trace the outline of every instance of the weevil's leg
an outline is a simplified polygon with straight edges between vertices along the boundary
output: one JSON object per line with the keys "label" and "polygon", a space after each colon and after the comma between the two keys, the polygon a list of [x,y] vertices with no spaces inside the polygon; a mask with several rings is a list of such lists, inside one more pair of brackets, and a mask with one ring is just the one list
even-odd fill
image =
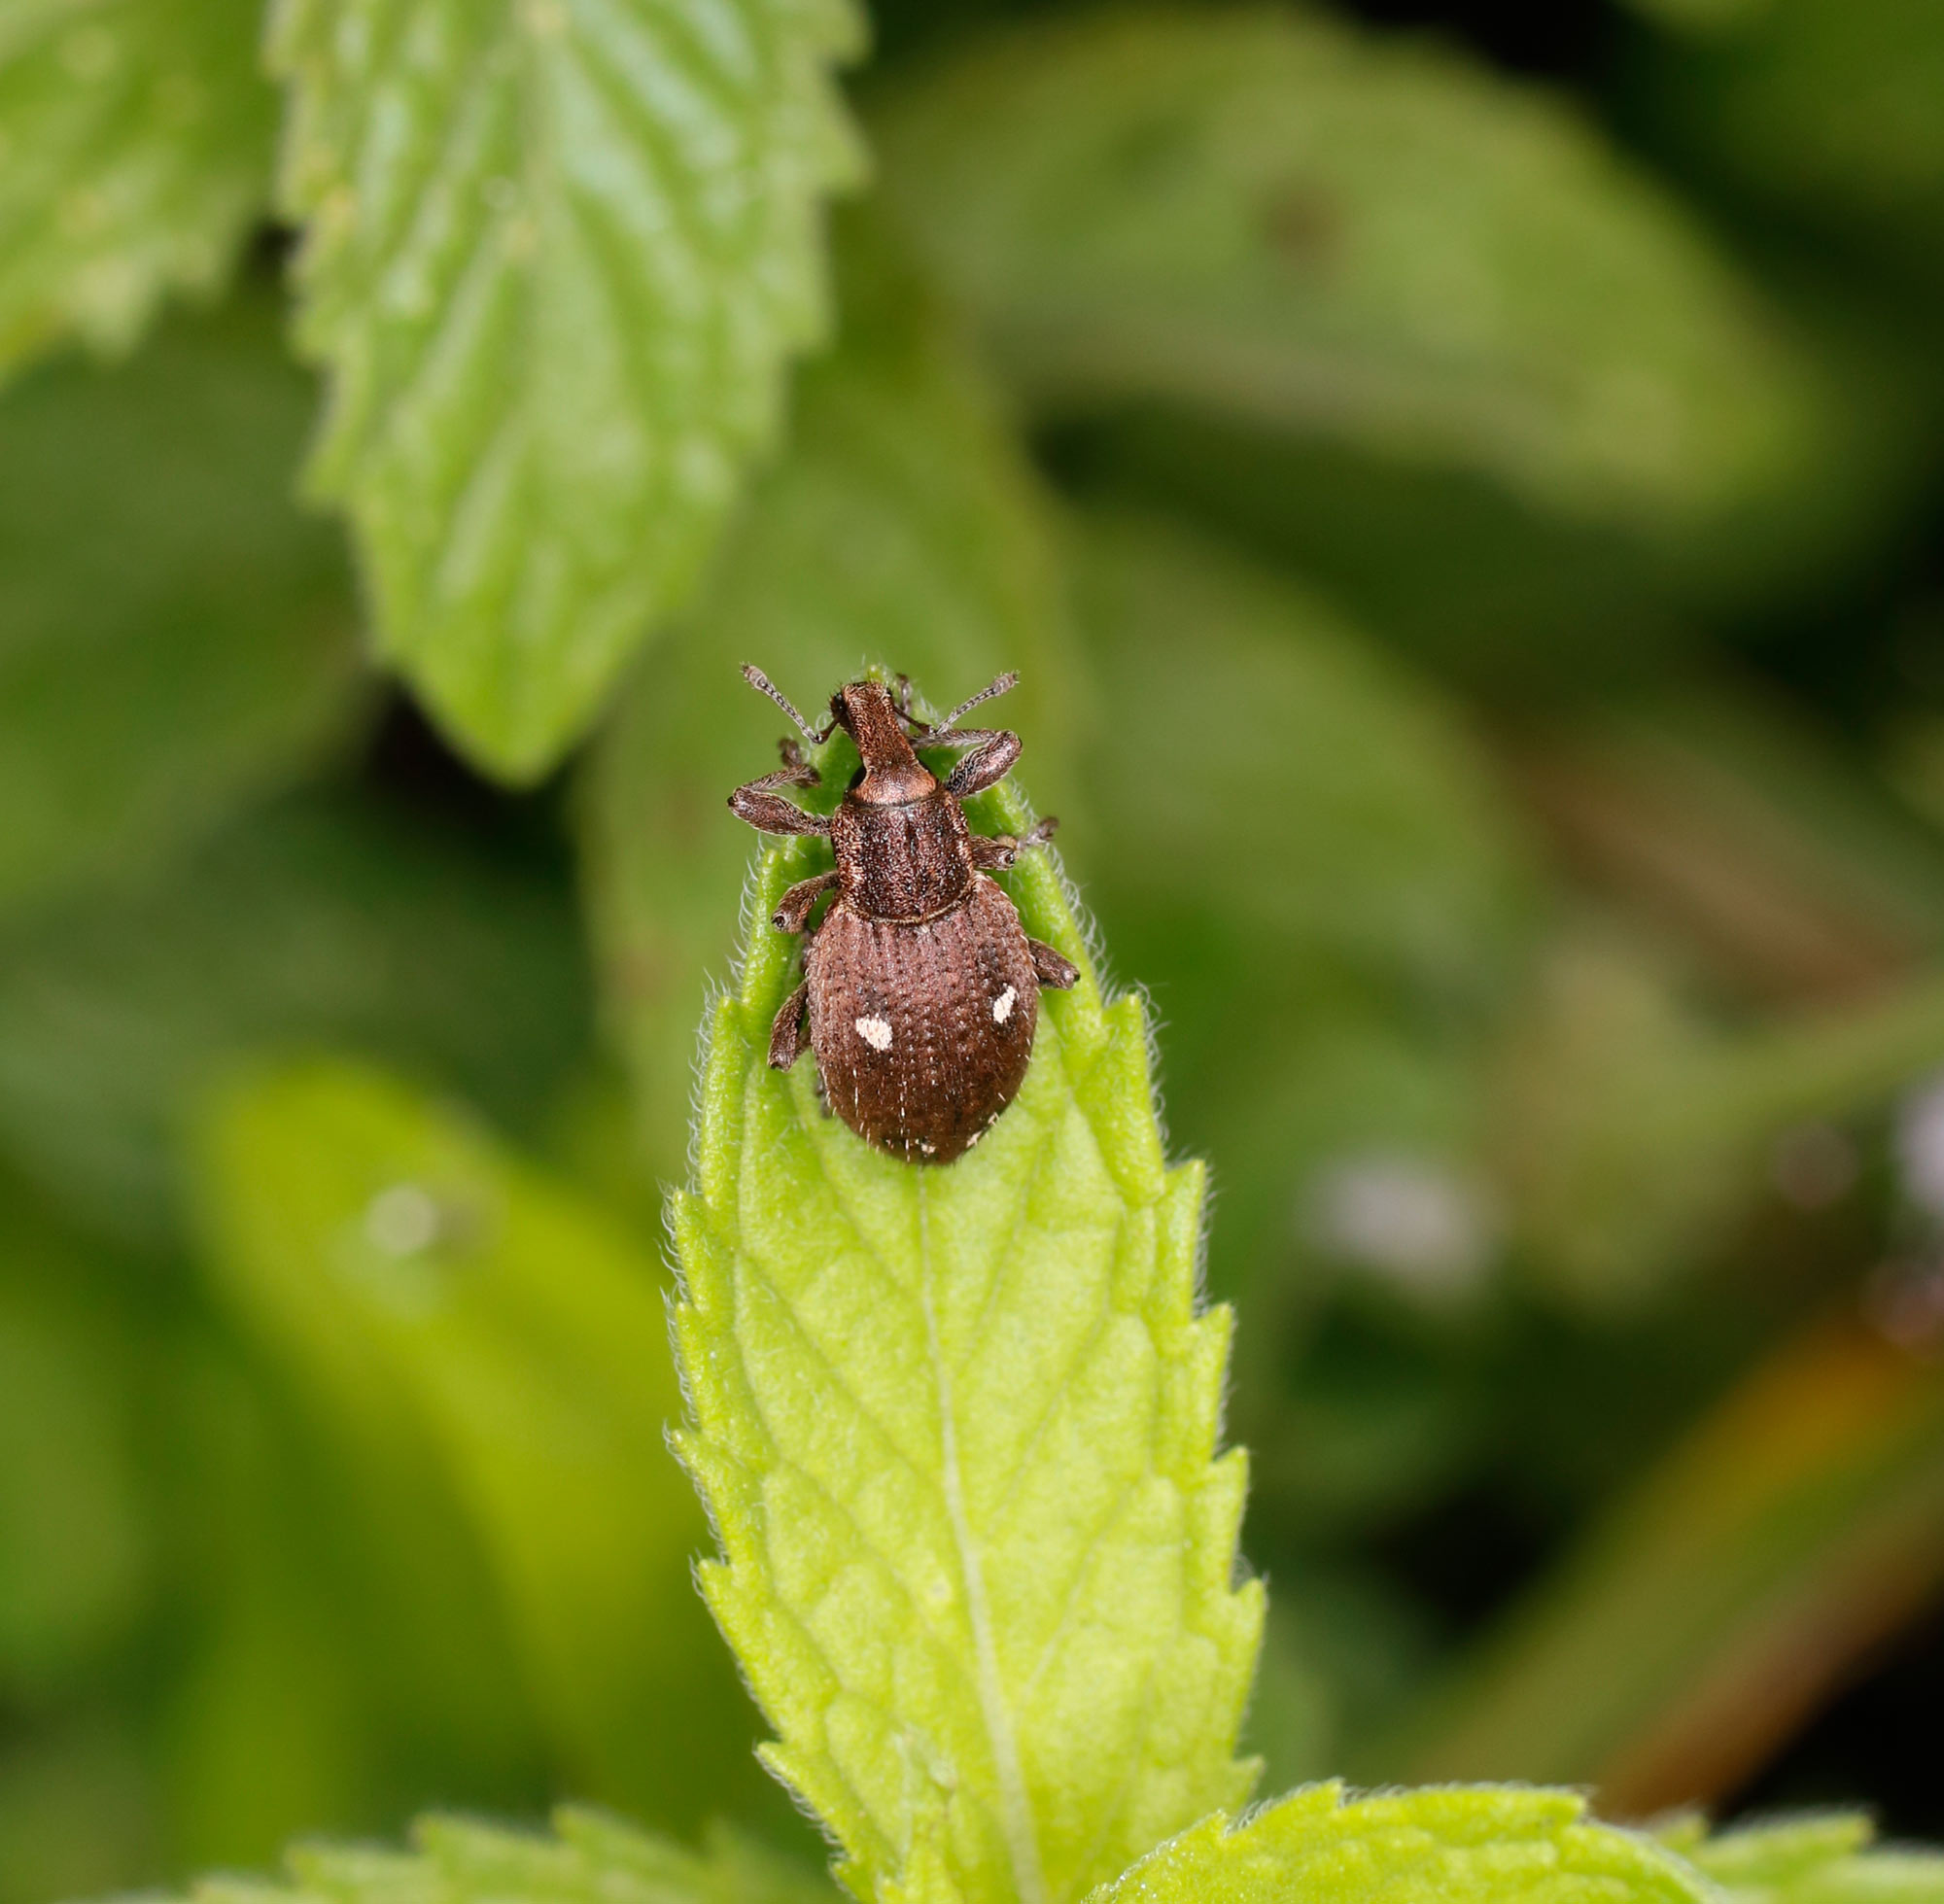
{"label": "weevil's leg", "polygon": [[898,714],[908,724],[920,725],[913,711],[913,687],[909,676],[900,673],[895,678],[893,693],[893,704]]}
{"label": "weevil's leg", "polygon": [[1058,817],[1050,815],[1040,820],[1024,835],[973,836],[971,843],[975,870],[986,871],[1005,870],[1011,867],[1020,852],[1044,846],[1059,827]]}
{"label": "weevil's leg", "polygon": [[839,882],[840,875],[833,870],[801,881],[786,890],[772,916],[771,922],[779,931],[799,933],[805,930],[811,913],[819,898]]}
{"label": "weevil's leg", "polygon": [[728,798],[729,808],[741,818],[763,832],[779,835],[818,835],[830,832],[829,819],[807,813],[771,790],[778,785],[805,785],[808,769],[794,770],[787,768],[760,778],[736,789]]}
{"label": "weevil's leg", "polygon": [[[946,782],[947,791],[956,798],[964,798],[995,784],[1007,775],[1020,756],[1023,745],[1019,736],[1011,731],[999,730],[980,738],[979,744],[958,761]],[[957,736],[955,741],[973,737]]]}
{"label": "weevil's leg", "polygon": [[787,1071],[810,1047],[807,1011],[808,980],[804,980],[788,996],[775,1017],[768,1048],[768,1062],[771,1067],[782,1071]]}
{"label": "weevil's leg", "polygon": [[1062,989],[1071,988],[1078,981],[1080,969],[1059,952],[1045,943],[1028,939],[1028,948],[1038,982],[1043,988]]}
{"label": "weevil's leg", "polygon": [[794,706],[770,680],[763,671],[752,664],[745,664],[742,670],[745,678],[753,687],[773,701],[786,715],[806,740],[815,745],[820,744],[829,738],[834,721],[827,723],[821,731],[813,729]]}
{"label": "weevil's leg", "polygon": [[971,839],[972,864],[977,871],[999,871],[1009,869],[1013,864],[1022,843],[1011,835],[987,836],[973,835]]}

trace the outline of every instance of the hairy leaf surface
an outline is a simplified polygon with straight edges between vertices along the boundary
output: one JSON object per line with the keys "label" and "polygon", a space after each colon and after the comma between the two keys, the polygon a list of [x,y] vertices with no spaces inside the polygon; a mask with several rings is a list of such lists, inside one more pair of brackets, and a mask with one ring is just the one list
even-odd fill
{"label": "hairy leaf surface", "polygon": [[331,400],[311,478],[319,493],[344,502],[358,528],[383,651],[399,663],[462,747],[483,766],[514,778],[537,776],[570,742],[651,620],[680,597],[712,544],[749,457],[774,430],[784,359],[821,327],[818,201],[859,164],[825,69],[859,33],[850,0],[442,0],[289,1],[273,39],[273,57],[295,90],[282,183],[284,207],[306,222],[300,346],[331,368]]}
{"label": "hairy leaf surface", "polygon": [[1158,398],[1269,426],[1346,437],[1420,463],[1488,471],[1553,510],[1659,521],[1710,508],[1768,479],[1799,452],[1805,400],[1794,366],[1752,309],[1749,294],[1679,209],[1560,107],[1426,45],[1380,42],[1319,17],[1260,8],[1208,14],[1160,8],[1082,15],[992,41],[890,94],[875,122],[887,185],[940,270],[985,318],[1006,361],[1033,396],[1061,409]]}
{"label": "hairy leaf surface", "polygon": [[1680,1861],[1648,1838],[1590,1821],[1580,1794],[1517,1786],[1436,1787],[1346,1802],[1339,1783],[1302,1788],[1235,1827],[1227,1817],[1213,1817],[1161,1848],[1096,1895],[1096,1904],[1281,1904],[1294,1897],[1312,1904],[1471,1904],[1516,1898],[1523,1904],[1702,1904],[1711,1891]]}
{"label": "hairy leaf surface", "polygon": [[259,70],[260,0],[16,0],[0,23],[0,375],[39,349],[72,333],[100,351],[126,349],[168,291],[211,292],[226,275],[247,224],[268,200],[276,97]]}
{"label": "hairy leaf surface", "polygon": [[474,1904],[486,1898],[519,1898],[531,1904],[819,1904],[832,1894],[815,1876],[742,1841],[718,1832],[701,1855],[602,1815],[575,1808],[556,1813],[549,1835],[523,1833],[447,1817],[423,1818],[414,1830],[414,1850],[400,1852],[323,1846],[298,1848],[289,1855],[291,1882],[278,1884],[218,1879],[198,1885],[191,1895],[202,1904]]}
{"label": "hairy leaf surface", "polygon": [[[819,1109],[812,1063],[780,1076],[764,1060],[771,1018],[792,982],[794,948],[766,923],[784,883],[813,869],[823,847],[795,843],[761,857],[740,987],[713,1008],[691,1189],[675,1205],[685,1285],[677,1333],[694,1421],[681,1445],[712,1509],[724,1548],[705,1589],[779,1733],[769,1762],[839,1838],[852,1885],[880,1897],[1065,1902],[1110,1877],[1164,1835],[1246,1794],[1254,1770],[1232,1756],[1261,1625],[1261,1588],[1232,1581],[1246,1467],[1239,1451],[1214,1458],[1230,1317],[1195,1305],[1202,1171],[1164,1165],[1149,1079],[1145,1016],[1137,998],[1104,1002],[1090,970],[1072,993],[1045,995],[1034,1057],[1021,1096],[976,1151],[946,1170],[912,1169],[872,1151]],[[1029,853],[1009,881],[1027,929],[1086,962],[1080,928],[1053,865]],[[975,824],[1017,831],[1030,815],[1004,787],[975,803]],[[855,757],[840,740],[825,748],[825,785],[841,787]]]}

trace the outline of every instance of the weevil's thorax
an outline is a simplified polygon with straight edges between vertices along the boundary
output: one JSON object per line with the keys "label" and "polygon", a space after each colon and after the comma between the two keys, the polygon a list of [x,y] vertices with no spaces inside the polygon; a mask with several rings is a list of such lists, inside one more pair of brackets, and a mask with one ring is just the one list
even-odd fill
{"label": "weevil's thorax", "polygon": [[918,920],[933,917],[958,903],[971,889],[974,878],[969,832],[958,804],[918,758],[904,733],[888,691],[880,682],[865,680],[849,684],[832,699],[832,713],[857,744],[863,768],[832,821],[832,841],[844,897],[863,917],[888,920]]}

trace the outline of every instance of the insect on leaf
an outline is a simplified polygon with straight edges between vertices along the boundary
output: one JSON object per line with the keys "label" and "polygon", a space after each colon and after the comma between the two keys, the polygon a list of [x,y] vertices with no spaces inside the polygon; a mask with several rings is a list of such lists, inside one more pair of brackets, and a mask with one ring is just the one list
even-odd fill
{"label": "insect on leaf", "polygon": [[[1045,994],[1034,1056],[1021,1094],[977,1151],[948,1168],[910,1168],[871,1150],[819,1108],[812,1063],[779,1075],[764,1058],[771,1018],[793,980],[794,947],[766,923],[784,883],[812,870],[822,848],[796,841],[760,857],[740,987],[712,1007],[692,1188],[674,1207],[685,1286],[677,1333],[694,1418],[680,1445],[714,1513],[724,1557],[705,1570],[705,1591],[780,1735],[767,1758],[840,1841],[850,1883],[866,1895],[1067,1904],[1197,1817],[1245,1796],[1255,1770],[1232,1755],[1262,1619],[1261,1587],[1232,1579],[1246,1467],[1239,1451],[1214,1456],[1230,1317],[1195,1304],[1202,1170],[1163,1163],[1140,1000],[1103,1000],[1060,879],[1042,853],[1027,853],[1007,880],[1026,928],[1084,966],[1074,991]],[[1004,786],[967,805],[976,827],[1018,832],[1030,822],[1024,801]],[[841,786],[851,758],[841,740],[825,748],[824,781]]]}
{"label": "insect on leaf", "polygon": [[290,0],[272,41],[273,59],[295,87],[282,185],[285,209],[306,222],[299,345],[332,370],[331,398],[311,482],[352,514],[374,599],[378,640],[474,761],[511,779],[537,776],[567,746],[652,619],[677,600],[712,545],[747,461],[774,430],[785,356],[812,340],[823,323],[818,201],[860,163],[829,81],[827,63],[854,49],[858,22],[847,0],[527,0],[507,5]]}
{"label": "insect on leaf", "polygon": [[122,351],[136,339],[166,291],[210,292],[226,275],[247,225],[268,198],[277,96],[259,71],[260,0],[18,0],[0,23],[0,373],[70,333],[101,351]]}
{"label": "insect on leaf", "polygon": [[860,208],[838,221],[844,327],[836,348],[797,379],[788,447],[758,482],[702,599],[634,671],[588,760],[581,835],[606,1005],[629,1068],[648,1165],[665,1180],[678,1174],[690,1109],[696,1005],[746,870],[748,835],[721,814],[722,795],[761,765],[750,693],[737,668],[748,659],[784,670],[791,690],[826,689],[855,668],[861,648],[957,697],[1010,667],[1023,675],[1005,719],[1024,732],[1036,784],[1052,777],[1067,692],[1063,602],[1048,506],[993,392],[946,314],[895,257],[885,257]]}

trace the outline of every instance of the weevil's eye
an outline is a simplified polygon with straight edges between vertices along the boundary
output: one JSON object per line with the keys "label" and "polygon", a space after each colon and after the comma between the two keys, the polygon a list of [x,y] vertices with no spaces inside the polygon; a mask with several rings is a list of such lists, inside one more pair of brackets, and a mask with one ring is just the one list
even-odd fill
{"label": "weevil's eye", "polygon": [[865,777],[865,768],[861,763],[854,771],[847,784],[847,790],[853,791],[860,786]]}

